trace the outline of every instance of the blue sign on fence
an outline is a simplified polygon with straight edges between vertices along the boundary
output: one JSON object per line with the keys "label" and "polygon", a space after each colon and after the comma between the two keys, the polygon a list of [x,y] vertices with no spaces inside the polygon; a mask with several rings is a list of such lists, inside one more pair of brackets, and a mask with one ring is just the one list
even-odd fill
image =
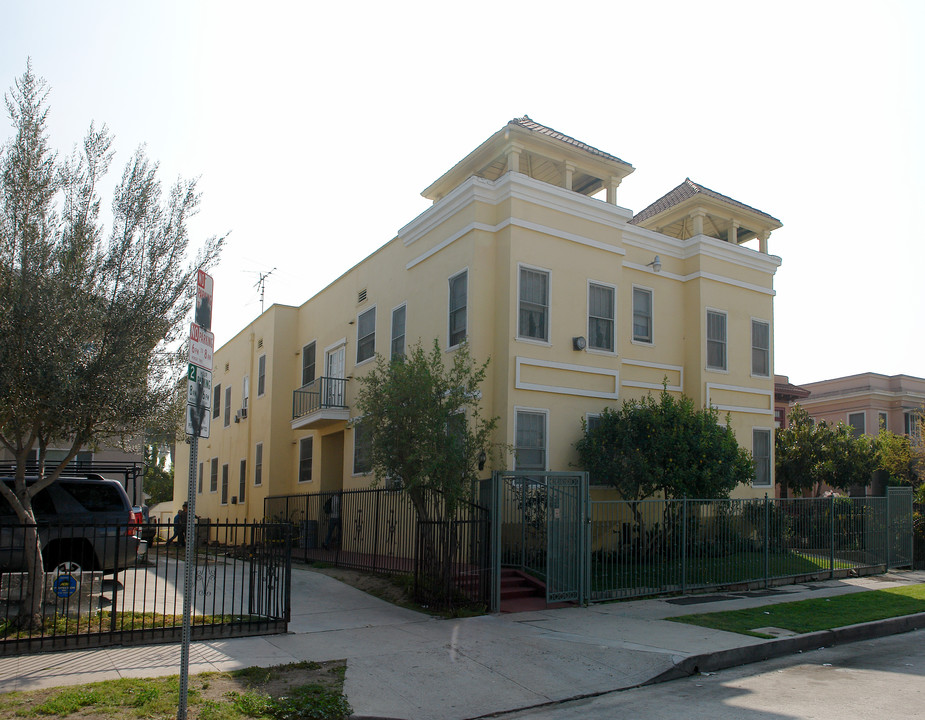
{"label": "blue sign on fence", "polygon": [[53,583],[53,592],[60,598],[69,598],[77,591],[79,584],[77,580],[73,575],[67,574],[61,574],[56,577]]}

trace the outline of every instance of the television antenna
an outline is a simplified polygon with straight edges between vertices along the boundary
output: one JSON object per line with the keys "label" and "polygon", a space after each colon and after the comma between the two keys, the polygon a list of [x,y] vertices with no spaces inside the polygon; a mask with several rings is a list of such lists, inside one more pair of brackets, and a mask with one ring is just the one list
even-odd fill
{"label": "television antenna", "polygon": [[261,311],[262,315],[264,311],[264,302],[265,286],[267,278],[277,269],[275,267],[266,273],[258,273],[259,278],[254,287],[258,288],[260,293]]}

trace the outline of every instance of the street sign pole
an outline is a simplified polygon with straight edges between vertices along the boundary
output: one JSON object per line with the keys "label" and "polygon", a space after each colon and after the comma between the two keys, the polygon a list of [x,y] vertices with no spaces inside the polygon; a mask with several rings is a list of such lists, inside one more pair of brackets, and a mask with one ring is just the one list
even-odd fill
{"label": "street sign pole", "polygon": [[195,591],[195,579],[194,566],[195,560],[196,526],[195,504],[196,498],[195,486],[196,474],[195,470],[198,460],[198,435],[193,435],[190,440],[190,454],[186,528],[184,585],[183,592],[183,623],[182,627],[179,702],[177,716],[177,720],[187,720],[188,706],[189,656],[190,652],[192,599]]}

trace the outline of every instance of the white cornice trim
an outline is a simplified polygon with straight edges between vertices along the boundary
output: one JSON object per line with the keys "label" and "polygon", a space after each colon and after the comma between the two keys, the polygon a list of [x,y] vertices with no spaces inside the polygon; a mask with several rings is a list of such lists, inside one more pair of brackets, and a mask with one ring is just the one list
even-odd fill
{"label": "white cornice trim", "polygon": [[782,262],[780,257],[759,252],[704,235],[699,235],[684,241],[633,225],[627,225],[623,234],[623,244],[683,260],[689,259],[700,254],[761,272],[765,272],[773,275]]}
{"label": "white cornice trim", "polygon": [[[681,366],[643,361],[623,359],[622,364],[627,365],[678,372],[679,374],[679,385],[668,385],[666,389],[670,391],[683,392],[684,378],[684,368]],[[620,384],[624,387],[629,387],[660,390],[664,386],[660,383],[649,383],[637,381],[624,381]]]}
{"label": "white cornice trim", "polygon": [[[552,362],[517,356],[515,360],[515,389],[529,390],[559,394],[606,399],[619,399],[619,371],[596,367],[565,363]],[[614,392],[604,392],[557,386],[553,386],[523,382],[521,378],[521,369],[523,365],[601,375],[612,377],[614,381]]]}
{"label": "white cornice trim", "polygon": [[[706,383],[706,405],[721,411],[730,412],[739,412],[774,416],[773,390],[761,390],[754,388],[721,384]],[[719,405],[713,404],[711,400],[711,392],[714,390],[724,390],[747,394],[757,395],[768,398],[769,409],[764,409],[745,406]]]}

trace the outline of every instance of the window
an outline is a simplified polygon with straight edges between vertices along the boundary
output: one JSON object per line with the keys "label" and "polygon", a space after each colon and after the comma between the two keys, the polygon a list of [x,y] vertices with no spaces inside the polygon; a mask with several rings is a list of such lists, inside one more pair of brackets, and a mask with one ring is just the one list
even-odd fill
{"label": "window", "polygon": [[199,463],[198,482],[198,493],[201,494],[203,490],[203,474],[204,468],[203,463]]}
{"label": "window", "polygon": [[392,313],[390,359],[395,359],[404,357],[405,348],[406,318],[406,305],[394,309]]}
{"label": "window", "polygon": [[613,287],[590,283],[588,299],[588,344],[589,348],[611,352],[614,351],[615,292]]}
{"label": "window", "polygon": [[358,364],[371,358],[375,355],[375,334],[376,308],[373,307],[358,316],[357,329],[357,348],[356,363]]}
{"label": "window", "polygon": [[265,394],[266,376],[266,354],[259,356],[258,361],[258,384],[257,393],[259,398]]}
{"label": "window", "polygon": [[848,423],[853,429],[853,436],[858,437],[866,432],[866,417],[864,412],[857,413],[848,413]]}
{"label": "window", "polygon": [[313,437],[307,437],[300,440],[299,451],[299,461],[298,482],[302,483],[312,481]]}
{"label": "window", "polygon": [[878,412],[878,425],[879,429],[884,430],[888,430],[888,414],[885,412]]}
{"label": "window", "polygon": [[242,409],[248,409],[249,393],[249,376],[245,375],[243,379],[242,386]]}
{"label": "window", "polygon": [[727,370],[726,344],[726,322],[727,318],[725,313],[716,311],[707,311],[707,369]]}
{"label": "window", "polygon": [[515,417],[515,470],[531,470],[546,471],[546,413],[534,411],[517,411]]}
{"label": "window", "polygon": [[548,330],[549,288],[549,272],[520,267],[518,337],[547,341],[549,334]]}
{"label": "window", "polygon": [[238,503],[242,503],[244,502],[246,486],[246,460],[241,458],[239,468],[239,482]]}
{"label": "window", "polygon": [[768,377],[770,374],[770,326],[767,322],[756,320],[752,320],[752,374],[757,376]]}
{"label": "window", "polygon": [[216,384],[214,391],[213,416],[211,417],[216,418],[220,417],[221,413],[221,384]]}
{"label": "window", "polygon": [[463,271],[449,279],[449,347],[455,347],[462,343],[467,335],[467,297],[468,293],[467,282],[468,275],[467,271]]}
{"label": "window", "polygon": [[371,455],[372,433],[372,428],[370,424],[360,421],[354,427],[354,461],[353,474],[365,474],[370,472],[372,468]]}
{"label": "window", "polygon": [[229,466],[226,464],[222,464],[222,475],[221,498],[221,505],[228,505],[229,481]]}
{"label": "window", "polygon": [[303,387],[311,383],[315,380],[316,372],[316,346],[315,342],[311,342],[303,347],[302,352],[302,385]]}
{"label": "window", "polygon": [[756,429],[753,429],[753,447],[752,451],[755,467],[755,478],[752,485],[759,486],[771,486],[771,431],[768,429]]}
{"label": "window", "polygon": [[588,433],[593,432],[594,429],[599,426],[602,417],[598,414],[586,414],[586,429]]}
{"label": "window", "polygon": [[255,474],[254,485],[258,486],[262,485],[262,475],[263,453],[263,443],[257,443],[255,449]]}
{"label": "window", "polygon": [[230,425],[231,417],[231,387],[229,386],[225,388],[225,401],[224,414],[224,427],[228,427]]}
{"label": "window", "polygon": [[218,458],[212,458],[210,465],[210,492],[217,492],[218,486]]}
{"label": "window", "polygon": [[919,420],[920,416],[918,411],[908,411],[904,413],[904,433],[915,439],[919,438],[920,428]]}
{"label": "window", "polygon": [[652,291],[647,289],[633,287],[633,338],[634,342],[653,343],[653,295]]}

